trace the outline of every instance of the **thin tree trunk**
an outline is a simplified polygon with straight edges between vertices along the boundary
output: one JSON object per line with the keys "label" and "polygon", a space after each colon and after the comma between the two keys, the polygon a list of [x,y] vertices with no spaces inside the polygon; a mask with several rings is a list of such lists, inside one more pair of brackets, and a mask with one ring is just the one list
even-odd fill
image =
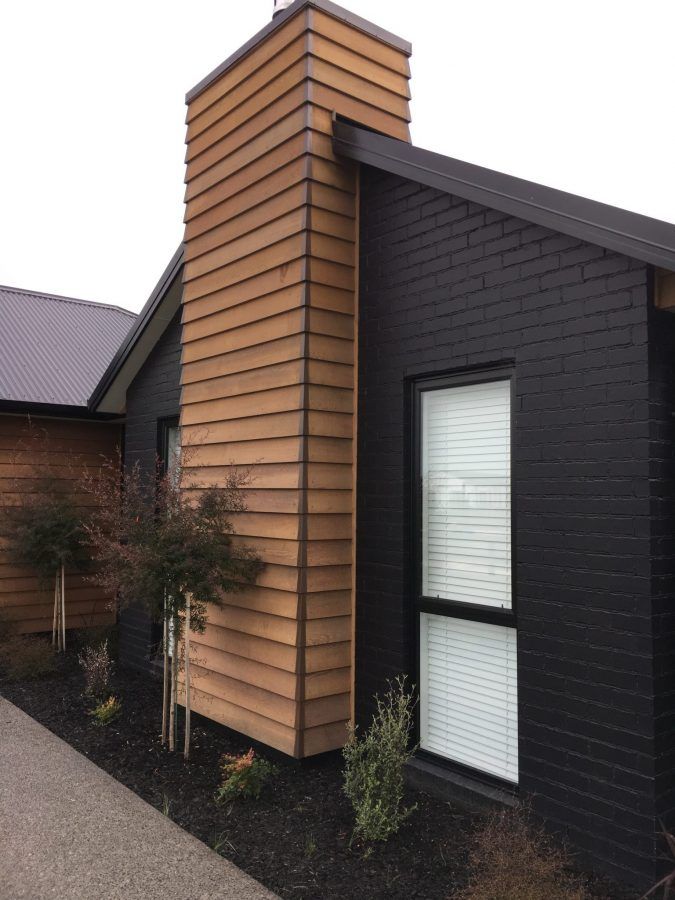
{"label": "thin tree trunk", "polygon": [[171,696],[170,707],[169,730],[169,751],[175,751],[176,727],[177,684],[177,643],[176,638],[177,632],[176,621],[174,616],[173,625],[173,642],[171,662]]}
{"label": "thin tree trunk", "polygon": [[61,564],[61,599],[62,621],[62,649],[65,653],[66,645],[66,627],[65,604],[65,570],[63,562]]}
{"label": "thin tree trunk", "polygon": [[189,760],[190,746],[190,657],[190,598],[188,594],[186,601],[185,629],[184,642],[185,666],[184,688],[185,686],[185,722],[184,745],[184,756],[185,760]]}
{"label": "thin tree trunk", "polygon": [[164,610],[163,625],[163,685],[162,724],[162,728],[161,735],[162,745],[166,747],[168,736],[168,716],[169,694],[169,654],[168,649],[169,634],[168,621],[165,604]]}
{"label": "thin tree trunk", "polygon": [[54,602],[53,621],[52,642],[52,646],[56,647],[57,643],[57,636],[58,614],[59,609],[58,594],[58,569],[55,574],[54,591]]}

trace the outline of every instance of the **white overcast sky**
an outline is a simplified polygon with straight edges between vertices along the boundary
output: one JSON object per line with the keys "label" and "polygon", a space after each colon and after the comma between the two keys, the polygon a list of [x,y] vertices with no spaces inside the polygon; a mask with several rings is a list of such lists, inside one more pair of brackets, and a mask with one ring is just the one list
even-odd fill
{"label": "white overcast sky", "polygon": [[[2,119],[0,143],[0,283],[113,303],[139,310],[182,237],[185,92],[271,19],[272,0],[116,0],[106,3],[83,0],[4,0],[0,4]],[[673,114],[675,5],[671,0],[426,0],[346,0],[347,8],[411,41],[413,141],[420,146],[675,223],[675,118]]]}

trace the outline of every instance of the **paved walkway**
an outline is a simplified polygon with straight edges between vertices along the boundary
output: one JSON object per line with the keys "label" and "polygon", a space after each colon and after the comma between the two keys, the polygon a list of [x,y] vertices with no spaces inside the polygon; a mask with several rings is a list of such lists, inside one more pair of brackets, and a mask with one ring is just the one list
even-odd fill
{"label": "paved walkway", "polygon": [[155,900],[230,900],[273,900],[273,894],[178,826],[20,710],[0,697],[0,900]]}

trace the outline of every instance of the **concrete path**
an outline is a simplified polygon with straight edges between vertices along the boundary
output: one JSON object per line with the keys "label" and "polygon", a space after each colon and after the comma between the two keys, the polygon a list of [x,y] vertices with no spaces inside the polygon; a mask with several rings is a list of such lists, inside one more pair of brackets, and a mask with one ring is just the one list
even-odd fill
{"label": "concrete path", "polygon": [[273,900],[275,895],[197,840],[20,710],[0,696],[0,900],[153,900],[158,897],[164,900]]}

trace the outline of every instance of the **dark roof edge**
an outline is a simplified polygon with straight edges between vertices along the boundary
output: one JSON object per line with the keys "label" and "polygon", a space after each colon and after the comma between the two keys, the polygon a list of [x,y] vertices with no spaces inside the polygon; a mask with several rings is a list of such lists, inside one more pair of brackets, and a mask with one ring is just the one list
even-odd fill
{"label": "dark roof edge", "polygon": [[336,153],[380,169],[549,228],[666,269],[675,270],[675,225],[646,216],[435,153],[357,126],[338,117],[334,122],[333,146]]}
{"label": "dark roof edge", "polygon": [[0,399],[0,414],[23,414],[55,418],[83,419],[91,421],[107,421],[121,418],[116,414],[100,413],[92,410],[86,406],[79,406],[63,404],[27,401],[20,401]]}
{"label": "dark roof edge", "polygon": [[89,398],[88,405],[89,410],[95,410],[105,393],[112,383],[143,333],[183,264],[183,243],[175,252],[146,303],[137,318],[135,323],[118,350]]}
{"label": "dark roof edge", "polygon": [[384,42],[410,56],[412,52],[412,45],[401,38],[354,14],[329,0],[295,0],[287,9],[275,16],[271,21],[190,90],[186,93],[185,102],[189,103],[201,93],[234,64],[246,55],[282,25],[306,7],[311,7],[324,12],[349,24],[363,32]]}

